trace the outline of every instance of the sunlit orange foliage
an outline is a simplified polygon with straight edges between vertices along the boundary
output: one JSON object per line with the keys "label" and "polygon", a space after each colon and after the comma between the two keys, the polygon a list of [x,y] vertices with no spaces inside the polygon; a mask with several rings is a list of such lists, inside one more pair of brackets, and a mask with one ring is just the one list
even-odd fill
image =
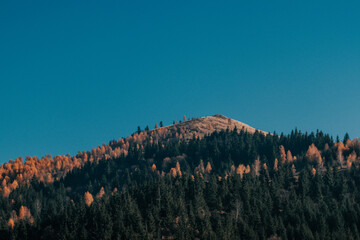
{"label": "sunlit orange foliage", "polygon": [[242,164],[241,164],[237,167],[236,172],[236,174],[240,175],[241,180],[243,177],[244,171],[245,173],[246,167]]}
{"label": "sunlit orange foliage", "polygon": [[151,169],[154,173],[156,170],[157,169],[155,164],[153,164],[151,168]]}
{"label": "sunlit orange foliage", "polygon": [[355,162],[357,159],[357,155],[355,151],[353,151],[348,157],[346,162],[347,164],[347,168],[350,170],[352,166],[353,162]]}
{"label": "sunlit orange foliage", "polygon": [[13,190],[17,189],[19,185],[18,184],[17,180],[14,180],[12,184],[10,185],[11,189],[12,190]]}
{"label": "sunlit orange foliage", "polygon": [[171,168],[170,171],[170,175],[174,177],[176,177],[177,176],[177,172],[175,168]]}
{"label": "sunlit orange foliage", "polygon": [[245,170],[246,175],[248,172],[249,174],[251,170],[249,165],[248,164]]}
{"label": "sunlit orange foliage", "polygon": [[7,186],[7,182],[6,179],[3,179],[2,183],[2,187],[6,187]]}
{"label": "sunlit orange foliage", "polygon": [[179,162],[176,163],[176,169],[175,167],[177,174],[177,175],[181,177],[182,176],[182,172],[181,171]]}
{"label": "sunlit orange foliage", "polygon": [[118,191],[119,190],[115,187],[112,193],[112,195],[115,195]]}
{"label": "sunlit orange foliage", "polygon": [[11,218],[8,220],[8,226],[12,228],[14,228],[15,224],[14,220]]}
{"label": "sunlit orange foliage", "polygon": [[315,161],[318,165],[318,166],[322,168],[323,166],[323,162],[320,151],[317,148],[314,144],[311,144],[308,149],[306,155],[307,158],[311,161]]}
{"label": "sunlit orange foliage", "polygon": [[277,171],[278,171],[278,160],[279,159],[275,158],[274,163],[274,170]]}
{"label": "sunlit orange foliage", "polygon": [[312,168],[312,173],[315,177],[316,171],[316,169],[314,168]]}
{"label": "sunlit orange foliage", "polygon": [[19,212],[18,220],[19,218],[19,220],[23,220],[28,219],[29,221],[32,217],[29,209],[25,206],[21,206]]}
{"label": "sunlit orange foliage", "polygon": [[340,143],[335,143],[335,145],[338,149],[345,150],[349,150],[348,146],[345,146],[343,142],[338,142]]}
{"label": "sunlit orange foliage", "polygon": [[105,195],[105,191],[103,187],[102,186],[99,192],[96,196],[96,198],[100,199],[101,198]]}
{"label": "sunlit orange foliage", "polygon": [[288,150],[287,153],[287,161],[288,163],[292,163],[293,162],[293,158],[292,154],[290,150]]}
{"label": "sunlit orange foliage", "polygon": [[268,168],[266,163],[264,163],[263,166],[264,170],[267,170]]}
{"label": "sunlit orange foliage", "polygon": [[208,162],[206,168],[206,170],[209,174],[212,170],[212,168],[210,162]]}
{"label": "sunlit orange foliage", "polygon": [[280,153],[280,157],[282,165],[283,164],[285,164],[286,160],[286,156],[285,149],[283,145],[280,145],[279,149]]}
{"label": "sunlit orange foliage", "polygon": [[85,204],[88,206],[90,206],[94,200],[92,194],[88,192],[87,191],[84,195]]}
{"label": "sunlit orange foliage", "polygon": [[51,173],[48,173],[46,177],[45,183],[46,182],[48,184],[55,182],[54,181],[54,180]]}
{"label": "sunlit orange foliage", "polygon": [[9,196],[11,192],[10,187],[9,189],[6,185],[3,189],[3,194],[2,192],[3,197],[8,197]]}

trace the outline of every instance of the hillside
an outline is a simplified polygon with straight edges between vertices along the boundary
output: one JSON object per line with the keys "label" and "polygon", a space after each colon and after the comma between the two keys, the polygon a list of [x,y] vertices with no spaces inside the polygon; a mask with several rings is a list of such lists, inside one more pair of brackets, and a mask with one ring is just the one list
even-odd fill
{"label": "hillside", "polygon": [[[84,151],[80,152],[75,156],[65,155],[59,155],[55,156],[47,155],[40,158],[36,156],[27,156],[24,162],[22,157],[17,158],[15,161],[11,160],[7,163],[2,164],[0,168],[0,181],[2,181],[0,188],[0,192],[5,198],[20,185],[28,185],[34,179],[45,184],[50,184],[63,178],[74,169],[82,169],[87,162],[96,163],[103,159],[115,159],[123,155],[127,156],[132,145],[136,144],[138,148],[143,149],[146,144],[164,144],[168,142],[173,142],[188,141],[194,137],[198,138],[202,138],[206,135],[228,129],[232,130],[236,127],[239,133],[242,130],[249,133],[255,133],[256,129],[245,124],[218,114],[213,116],[198,118],[178,123],[168,126],[137,132],[125,138],[120,138],[116,141],[112,141],[108,144],[104,144],[95,148],[90,151]],[[258,133],[267,134],[266,132],[260,131]]]}
{"label": "hillside", "polygon": [[88,151],[79,152],[76,156],[63,156],[27,157],[24,161],[20,158],[2,165],[0,169],[1,190],[0,203],[0,239],[206,239],[359,239],[360,217],[360,146],[358,139],[350,140],[346,134],[343,141],[335,141],[331,136],[320,131],[308,134],[295,130],[289,135],[268,134],[237,121],[218,115],[186,121],[169,126],[137,132],[128,137],[113,141]]}

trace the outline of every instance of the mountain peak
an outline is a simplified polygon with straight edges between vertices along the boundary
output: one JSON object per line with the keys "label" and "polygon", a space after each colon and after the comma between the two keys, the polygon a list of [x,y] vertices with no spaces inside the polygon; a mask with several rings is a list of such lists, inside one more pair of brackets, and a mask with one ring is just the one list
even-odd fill
{"label": "mountain peak", "polygon": [[216,114],[216,115],[197,118],[192,119],[182,122],[160,128],[154,129],[152,133],[166,133],[167,137],[175,135],[181,139],[189,140],[189,139],[193,138],[194,134],[198,137],[202,138],[206,135],[216,131],[219,132],[227,129],[232,130],[236,128],[239,131],[243,130],[250,133],[255,133],[256,130],[266,135],[268,133],[254,128],[246,124],[236,120],[232,119],[220,114]]}

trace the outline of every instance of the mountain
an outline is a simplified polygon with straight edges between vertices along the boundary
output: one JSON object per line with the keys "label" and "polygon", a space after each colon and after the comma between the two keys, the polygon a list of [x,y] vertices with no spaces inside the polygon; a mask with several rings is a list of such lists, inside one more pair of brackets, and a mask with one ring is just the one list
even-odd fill
{"label": "mountain", "polygon": [[80,152],[74,156],[53,156],[19,158],[2,165],[0,169],[0,239],[215,239],[360,239],[360,142],[356,139],[352,140],[346,135],[343,142],[336,141],[328,134],[322,132],[306,133],[296,130],[287,135],[270,134],[221,115],[186,120],[169,126],[136,132],[130,136],[111,141],[88,151]]}

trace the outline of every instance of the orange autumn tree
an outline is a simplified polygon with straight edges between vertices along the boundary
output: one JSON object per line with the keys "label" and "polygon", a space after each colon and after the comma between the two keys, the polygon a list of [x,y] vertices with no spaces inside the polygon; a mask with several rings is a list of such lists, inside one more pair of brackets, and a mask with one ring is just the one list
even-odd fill
{"label": "orange autumn tree", "polygon": [[210,162],[208,162],[206,168],[206,170],[209,174],[212,170],[212,168]]}
{"label": "orange autumn tree", "polygon": [[287,156],[286,157],[285,149],[283,145],[280,145],[279,149],[280,153],[280,157],[282,165],[283,164],[285,164]]}
{"label": "orange autumn tree", "polygon": [[27,220],[31,223],[35,222],[34,221],[34,220],[29,209],[25,206],[21,206],[20,211],[19,209],[19,213],[18,220]]}
{"label": "orange autumn tree", "polygon": [[11,217],[8,221],[8,226],[12,228],[14,228],[15,224],[15,222]]}
{"label": "orange autumn tree", "polygon": [[85,204],[89,207],[92,203],[94,200],[92,194],[88,192],[85,192],[84,196]]}
{"label": "orange autumn tree", "polygon": [[292,154],[290,150],[288,150],[287,153],[287,161],[288,163],[292,163],[293,162],[293,158]]}
{"label": "orange autumn tree", "polygon": [[311,144],[308,149],[306,153],[306,157],[311,161],[312,161],[316,162],[319,168],[323,168],[323,162],[320,151],[318,149],[314,144]]}
{"label": "orange autumn tree", "polygon": [[96,196],[96,198],[101,199],[105,194],[104,186],[103,188],[102,186],[99,192]]}
{"label": "orange autumn tree", "polygon": [[275,158],[274,163],[274,170],[277,171],[278,171],[278,160],[279,159]]}

